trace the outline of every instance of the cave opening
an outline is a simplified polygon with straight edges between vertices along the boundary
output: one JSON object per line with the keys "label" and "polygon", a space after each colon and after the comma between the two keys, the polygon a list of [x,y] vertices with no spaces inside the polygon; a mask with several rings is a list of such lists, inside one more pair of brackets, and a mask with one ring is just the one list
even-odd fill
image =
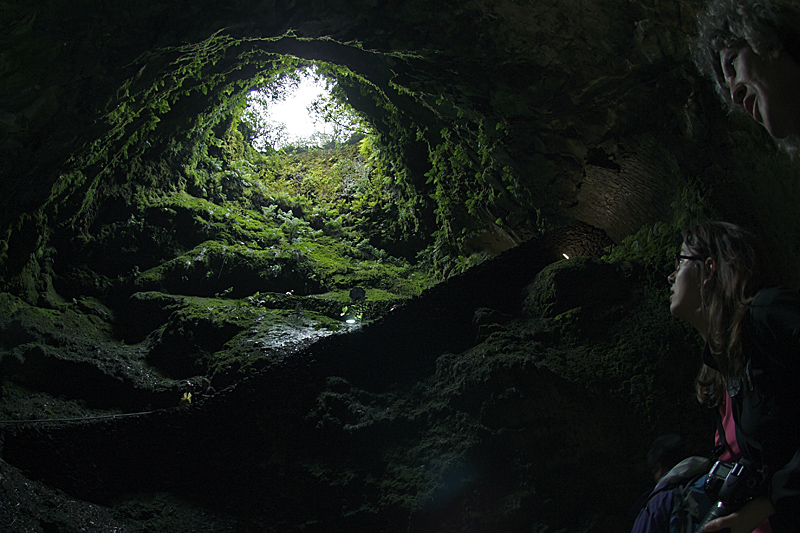
{"label": "cave opening", "polygon": [[[445,84],[421,81],[422,72],[439,67],[423,57],[408,52],[370,49],[355,42],[344,42],[326,38],[299,38],[291,32],[272,38],[237,36],[219,32],[178,46],[155,48],[135,59],[121,72],[119,88],[97,109],[100,119],[92,127],[93,141],[77,147],[59,169],[45,167],[32,170],[53,179],[36,183],[47,198],[38,214],[26,212],[25,195],[13,195],[5,215],[11,228],[0,254],[13,260],[4,263],[6,275],[14,280],[24,268],[27,254],[38,254],[42,264],[50,242],[73,249],[74,230],[93,240],[106,224],[122,224],[131,216],[129,199],[180,189],[195,197],[214,202],[229,201],[247,187],[240,175],[251,173],[254,162],[243,155],[257,139],[258,120],[247,120],[246,98],[260,87],[270,87],[314,65],[319,76],[332,81],[332,97],[316,106],[325,119],[332,119],[339,144],[357,146],[362,160],[378,172],[386,202],[380,230],[372,235],[369,244],[407,260],[425,262],[440,280],[459,272],[537,233],[542,214],[520,206],[519,200],[531,194],[512,183],[520,169],[508,157],[504,139],[508,125],[467,109]],[[348,178],[346,197],[361,187],[364,162],[355,160],[356,180]],[[281,205],[281,209],[298,214],[297,206]],[[270,164],[263,161],[254,164],[260,169]],[[142,265],[124,264],[126,271]]]}
{"label": "cave opening", "polygon": [[[353,51],[348,47],[323,41],[313,50],[304,40],[239,40],[215,35],[194,44],[156,50],[134,63],[117,93],[104,108],[96,140],[74,154],[43,209],[25,228],[37,250],[21,287],[21,305],[73,316],[88,329],[85,338],[64,337],[56,347],[24,352],[20,363],[6,361],[4,368],[20,386],[81,401],[86,408],[131,411],[173,405],[175,391],[203,378],[222,389],[270,364],[275,355],[299,349],[320,338],[344,330],[355,316],[361,324],[376,318],[437,282],[423,253],[431,242],[422,226],[403,144],[419,140],[393,136],[410,123],[382,88],[339,62],[318,61],[316,56]],[[340,127],[316,145],[304,144],[257,150],[258,124],[246,120],[249,95],[261,88],[271,100],[285,93],[313,67],[316,78],[326,80],[330,96],[318,102],[319,115]],[[64,359],[72,386],[35,378],[34,360]],[[107,375],[81,374],[85,340],[95,346],[90,357],[117,361]],[[102,391],[89,399],[80,397],[80,382]],[[285,53],[292,46],[303,48],[309,60]],[[50,329],[32,318],[22,329]],[[101,324],[84,323],[83,313],[99,317]],[[45,245],[33,236],[46,227]],[[355,287],[363,291],[363,298],[352,298]]]}
{"label": "cave opening", "polygon": [[239,126],[246,138],[255,149],[262,152],[284,148],[320,148],[358,140],[369,132],[367,122],[345,101],[335,96],[336,80],[322,75],[316,65],[311,64],[286,75],[269,85],[252,90],[247,97],[247,106],[242,114]]}

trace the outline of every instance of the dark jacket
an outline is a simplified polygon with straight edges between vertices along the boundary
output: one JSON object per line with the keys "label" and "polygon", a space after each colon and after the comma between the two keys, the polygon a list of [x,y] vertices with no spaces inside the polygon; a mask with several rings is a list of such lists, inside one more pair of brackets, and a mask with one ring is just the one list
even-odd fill
{"label": "dark jacket", "polygon": [[771,500],[776,510],[770,521],[774,533],[800,531],[800,295],[782,287],[762,290],[752,303],[743,323],[742,336],[742,348],[746,363],[744,374],[740,379],[728,379],[728,391],[732,399],[737,439],[743,457],[753,462],[757,468],[763,469],[764,483],[762,490]]}

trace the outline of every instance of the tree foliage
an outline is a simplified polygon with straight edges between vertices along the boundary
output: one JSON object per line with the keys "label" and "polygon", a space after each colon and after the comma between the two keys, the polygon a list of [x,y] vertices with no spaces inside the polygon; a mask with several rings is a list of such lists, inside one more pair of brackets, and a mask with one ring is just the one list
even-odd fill
{"label": "tree foliage", "polygon": [[[336,79],[326,76],[314,64],[297,70],[285,72],[271,79],[269,84],[258,88],[250,93],[247,98],[248,105],[241,116],[241,130],[250,144],[258,150],[264,152],[289,146],[306,148],[328,146],[344,143],[355,135],[366,135],[369,130],[367,123],[347,102],[343,91],[338,87]],[[311,83],[325,88],[320,95],[310,103],[305,110],[309,117],[313,117],[316,128],[310,135],[298,137],[291,136],[291,126],[273,117],[273,110],[276,104],[289,100],[302,85]]]}

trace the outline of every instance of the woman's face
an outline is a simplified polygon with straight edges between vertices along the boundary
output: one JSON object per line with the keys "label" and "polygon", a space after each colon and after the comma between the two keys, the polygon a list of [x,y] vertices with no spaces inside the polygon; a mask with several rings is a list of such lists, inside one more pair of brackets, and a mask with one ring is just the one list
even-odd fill
{"label": "woman's face", "polygon": [[763,125],[773,137],[781,139],[793,133],[800,133],[800,65],[781,49],[769,55],[757,55],[748,44],[740,48],[721,50],[720,55],[722,71],[734,104],[741,107],[757,122]]}
{"label": "woman's face", "polygon": [[685,257],[677,259],[676,270],[667,278],[671,285],[670,296],[670,312],[677,318],[685,320],[702,332],[703,324],[701,290],[702,281],[701,276],[703,259],[690,251],[684,242],[679,255]]}

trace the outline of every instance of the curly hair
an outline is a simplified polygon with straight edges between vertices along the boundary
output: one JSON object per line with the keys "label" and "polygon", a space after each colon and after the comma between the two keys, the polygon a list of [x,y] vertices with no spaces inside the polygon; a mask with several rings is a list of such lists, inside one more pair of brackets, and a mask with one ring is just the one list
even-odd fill
{"label": "curly hair", "polygon": [[[708,322],[707,341],[720,373],[725,377],[741,377],[745,364],[741,343],[742,322],[751,302],[759,291],[771,284],[773,276],[767,267],[759,242],[753,234],[733,224],[721,222],[705,222],[684,232],[684,242],[692,254],[713,259],[715,265],[713,282],[701,285],[702,310]],[[711,278],[712,272],[703,265],[701,276],[703,281]]]}
{"label": "curly hair", "polygon": [[[723,73],[719,54],[722,50],[741,47],[748,45],[757,55],[766,56],[781,48],[796,62],[800,65],[800,2],[796,0],[710,0],[705,11],[698,15],[698,34],[692,45],[692,54],[694,62],[700,72],[714,83],[719,95],[728,106],[735,107]],[[777,143],[794,157],[800,150],[800,136],[793,134]]]}

